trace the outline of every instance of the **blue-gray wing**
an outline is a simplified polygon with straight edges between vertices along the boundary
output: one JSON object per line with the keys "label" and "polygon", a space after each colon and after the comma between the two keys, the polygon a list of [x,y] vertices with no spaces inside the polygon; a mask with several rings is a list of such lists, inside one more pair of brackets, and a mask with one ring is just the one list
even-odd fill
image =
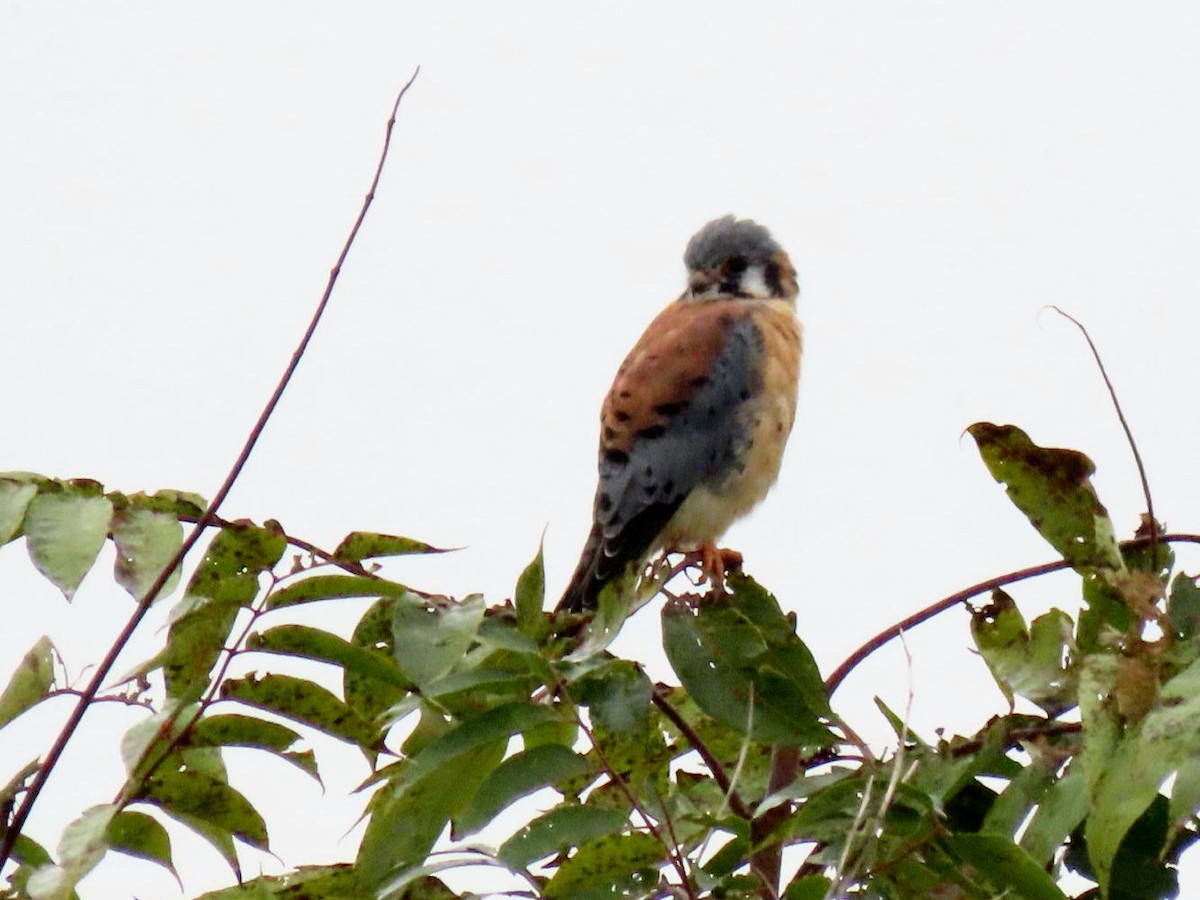
{"label": "blue-gray wing", "polygon": [[746,421],[745,408],[762,391],[763,336],[750,315],[751,305],[738,299],[699,302],[677,301],[652,322],[621,367],[602,408],[598,487],[594,507],[594,525],[577,570],[559,608],[580,609],[593,605],[601,587],[656,548],[659,535],[688,495],[700,484],[717,484],[737,466],[749,446],[750,423]]}

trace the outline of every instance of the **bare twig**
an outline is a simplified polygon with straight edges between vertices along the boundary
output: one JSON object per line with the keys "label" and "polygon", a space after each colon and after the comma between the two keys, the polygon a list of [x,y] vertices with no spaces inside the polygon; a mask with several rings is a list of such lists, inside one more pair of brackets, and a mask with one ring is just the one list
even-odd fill
{"label": "bare twig", "polygon": [[1049,305],[1051,309],[1075,325],[1085,338],[1110,396],[1113,407],[1125,435],[1133,456],[1140,479],[1147,510],[1149,536],[1154,563],[1157,569],[1158,524],[1154,514],[1154,510],[1148,478],[1136,441],[1124,414],[1115,389],[1098,350],[1086,327],[1078,320],[1057,306]]}
{"label": "bare twig", "polygon": [[[852,653],[826,680],[825,685],[828,693],[833,694],[850,672],[870,655],[906,631],[942,613],[979,595],[1010,584],[1069,568],[1071,564],[1063,560],[1040,565],[1015,571],[977,584],[949,596],[893,625],[876,635]],[[1200,544],[1200,534],[1161,534],[1153,539],[1155,543],[1189,543]],[[1153,540],[1148,536],[1122,542],[1123,545],[1147,545]]]}
{"label": "bare twig", "polygon": [[847,675],[870,655],[905,632],[935,616],[981,594],[987,593],[999,587],[1071,567],[1067,561],[1059,560],[1010,573],[982,582],[955,593],[929,606],[882,631],[861,646],[836,669],[825,682],[826,689],[830,695],[838,688]]}
{"label": "bare twig", "polygon": [[201,537],[236,482],[290,381],[325,311],[344,263],[372,204],[388,154],[399,105],[419,73],[419,67],[397,95],[386,125],[382,148],[370,186],[357,217],[330,273],[324,291],[313,315],[284,372],[258,418],[233,465],[202,516],[192,529],[171,561],[165,566],[140,600],[81,694],[75,707],[48,752],[27,792],[4,833],[0,851],[0,866],[7,861],[40,793],[120,654],[169,579]]}

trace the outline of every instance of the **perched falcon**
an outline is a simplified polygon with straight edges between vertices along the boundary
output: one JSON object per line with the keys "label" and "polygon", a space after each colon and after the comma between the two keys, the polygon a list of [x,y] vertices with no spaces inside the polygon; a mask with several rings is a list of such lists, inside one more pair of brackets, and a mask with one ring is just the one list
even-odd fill
{"label": "perched falcon", "polygon": [[802,332],[795,311],[798,290],[795,268],[764,226],[729,215],[706,224],[689,242],[683,258],[688,272],[687,290],[653,320],[620,367],[602,406],[598,488],[594,500],[593,525],[576,570],[557,608],[575,612],[596,607],[600,590],[631,566],[644,564],[656,551],[699,551],[707,575],[720,577],[723,562],[714,544],[729,526],[760,502],[776,480],[795,413]]}

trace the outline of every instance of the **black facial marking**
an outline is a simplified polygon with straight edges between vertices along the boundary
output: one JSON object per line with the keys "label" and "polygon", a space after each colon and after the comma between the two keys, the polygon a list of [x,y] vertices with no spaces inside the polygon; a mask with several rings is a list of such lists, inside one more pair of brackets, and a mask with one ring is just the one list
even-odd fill
{"label": "black facial marking", "polygon": [[723,274],[730,276],[735,276],[745,272],[748,266],[747,259],[738,255],[727,260],[722,266]]}

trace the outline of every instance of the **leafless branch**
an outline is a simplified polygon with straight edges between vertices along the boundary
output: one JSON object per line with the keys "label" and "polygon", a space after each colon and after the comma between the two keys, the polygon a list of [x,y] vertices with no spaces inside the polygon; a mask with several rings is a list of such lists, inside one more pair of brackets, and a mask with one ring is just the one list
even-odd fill
{"label": "leafless branch", "polygon": [[357,217],[329,275],[326,286],[314,313],[288,364],[224,480],[204,513],[191,530],[172,560],[164,568],[142,597],[79,697],[78,702],[52,745],[4,833],[0,849],[0,866],[7,861],[37,799],[88,709],[94,702],[106,678],[141,621],[172,575],[209,526],[243,469],[296,370],[320,322],[347,257],[373,201],[390,148],[392,135],[400,103],[420,72],[418,68],[397,95],[387,122],[381,152],[370,186]]}

